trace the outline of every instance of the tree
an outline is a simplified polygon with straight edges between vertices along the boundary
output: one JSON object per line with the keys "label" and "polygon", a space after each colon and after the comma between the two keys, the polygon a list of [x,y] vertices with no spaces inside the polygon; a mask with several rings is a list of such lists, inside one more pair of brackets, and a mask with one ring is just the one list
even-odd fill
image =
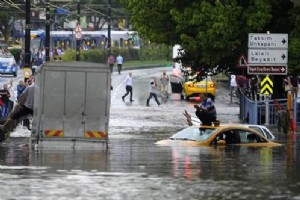
{"label": "tree", "polygon": [[13,29],[13,25],[14,19],[22,17],[25,18],[25,12],[23,11],[25,6],[25,5],[24,1],[20,0],[15,0],[13,4],[11,1],[5,1],[0,4],[0,31],[2,34],[4,38],[4,42],[8,44],[9,43],[9,39],[11,35],[11,33]]}
{"label": "tree", "polygon": [[180,44],[184,50],[184,54],[180,59],[184,64],[192,66],[193,69],[214,67],[226,60],[232,59],[231,66],[234,63],[233,58],[246,50],[248,32],[254,32],[261,31],[271,18],[271,8],[267,0],[252,0],[248,1],[238,0],[192,0],[188,1],[170,0],[128,0],[128,8],[132,15],[131,19],[135,28],[144,36],[154,42],[160,43],[164,43],[169,45]]}
{"label": "tree", "polygon": [[293,28],[289,36],[289,55],[288,62],[289,70],[288,70],[290,74],[293,74],[300,75],[300,25],[300,6],[295,6],[290,12],[290,24]]}

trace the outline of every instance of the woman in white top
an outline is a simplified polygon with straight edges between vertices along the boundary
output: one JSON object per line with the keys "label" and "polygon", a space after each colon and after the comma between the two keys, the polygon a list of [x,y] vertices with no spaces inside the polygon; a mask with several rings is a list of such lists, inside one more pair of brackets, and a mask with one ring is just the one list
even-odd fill
{"label": "woman in white top", "polygon": [[230,84],[230,93],[231,97],[232,95],[236,96],[237,90],[237,85],[236,76],[235,75],[231,75]]}

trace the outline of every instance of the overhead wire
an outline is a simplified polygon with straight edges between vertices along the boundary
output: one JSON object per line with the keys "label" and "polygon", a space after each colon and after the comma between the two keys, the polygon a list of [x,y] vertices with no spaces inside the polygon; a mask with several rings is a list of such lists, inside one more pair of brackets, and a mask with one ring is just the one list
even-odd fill
{"label": "overhead wire", "polygon": [[4,2],[13,7],[20,11],[24,12],[19,6],[10,0],[4,0]]}

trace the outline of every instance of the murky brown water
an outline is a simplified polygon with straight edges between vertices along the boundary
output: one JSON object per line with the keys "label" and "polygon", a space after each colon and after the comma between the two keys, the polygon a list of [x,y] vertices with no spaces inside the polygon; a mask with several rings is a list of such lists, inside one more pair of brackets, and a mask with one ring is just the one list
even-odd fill
{"label": "murky brown water", "polygon": [[[211,200],[234,199],[249,199],[300,200],[300,143],[298,134],[287,137],[276,134],[277,138],[284,146],[276,148],[220,147],[164,147],[153,144],[158,140],[167,138],[171,135],[187,126],[185,119],[181,113],[185,109],[192,113],[194,102],[180,101],[176,95],[172,96],[158,108],[153,101],[150,107],[145,107],[145,101],[148,93],[146,87],[148,80],[159,71],[142,71],[134,73],[134,103],[122,102],[121,96],[124,91],[123,86],[118,85],[126,75],[114,75],[113,80],[114,88],[112,101],[110,125],[110,139],[108,151],[104,146],[99,150],[79,150],[63,149],[35,150],[28,146],[28,138],[17,137],[9,139],[0,145],[0,199],[16,199],[21,200],[41,199],[45,200],[60,199],[98,199],[121,200],[194,200],[204,199]],[[218,88],[218,96],[216,101],[218,117],[222,122],[238,122],[238,110],[236,104],[230,104],[226,89]]]}
{"label": "murky brown water", "polygon": [[11,138],[0,147],[0,182],[1,186],[0,199],[131,199],[201,199],[205,197],[205,199],[300,199],[300,175],[299,136],[286,138],[282,137],[281,142],[287,141],[286,145],[278,148],[220,147],[167,147],[157,146],[153,143],[164,136],[160,135],[152,138],[141,136],[137,139],[132,138],[126,139],[112,138],[109,145],[109,149],[97,150],[47,150],[31,151],[23,142],[29,139],[19,138]]}

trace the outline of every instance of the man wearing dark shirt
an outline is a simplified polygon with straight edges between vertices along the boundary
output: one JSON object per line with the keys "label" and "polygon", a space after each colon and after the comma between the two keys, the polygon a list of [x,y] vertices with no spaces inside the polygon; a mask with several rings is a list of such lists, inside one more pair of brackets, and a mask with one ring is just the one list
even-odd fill
{"label": "man wearing dark shirt", "polygon": [[291,90],[293,97],[296,97],[297,99],[298,90],[298,86],[299,80],[297,76],[296,75],[292,75],[294,76],[290,77],[291,84],[292,86]]}

